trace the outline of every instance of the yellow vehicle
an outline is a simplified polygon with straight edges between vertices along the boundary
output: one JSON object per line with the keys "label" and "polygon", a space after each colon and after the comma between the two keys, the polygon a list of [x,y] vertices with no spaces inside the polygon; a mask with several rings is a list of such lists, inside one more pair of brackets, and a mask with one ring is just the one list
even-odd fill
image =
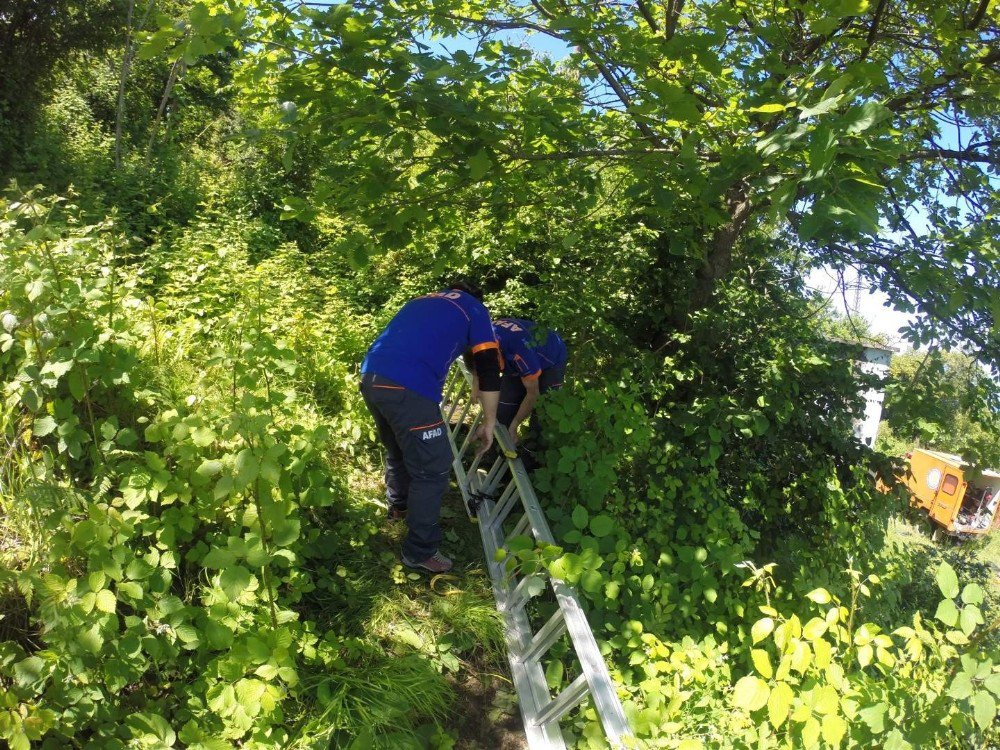
{"label": "yellow vehicle", "polygon": [[973,481],[968,480],[968,466],[960,456],[926,449],[916,449],[907,455],[909,462],[909,470],[903,479],[911,492],[911,503],[926,510],[931,520],[952,534],[986,534],[991,529],[1000,499],[1000,474],[986,469]]}

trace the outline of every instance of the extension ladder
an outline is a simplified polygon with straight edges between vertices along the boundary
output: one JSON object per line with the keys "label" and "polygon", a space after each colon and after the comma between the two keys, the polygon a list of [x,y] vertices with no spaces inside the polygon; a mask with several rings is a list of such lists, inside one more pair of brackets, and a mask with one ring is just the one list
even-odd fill
{"label": "extension ladder", "polygon": [[[538,543],[555,544],[526,470],[504,426],[498,425],[493,438],[499,455],[489,469],[479,467],[482,459],[473,451],[474,435],[482,419],[481,409],[473,409],[470,372],[460,363],[452,371],[441,407],[445,426],[453,453],[453,467],[467,513],[478,524],[498,610],[504,620],[508,657],[530,750],[563,750],[567,747],[559,725],[564,717],[590,695],[611,748],[622,748],[632,735],[626,716],[595,638],[573,587],[543,571],[558,607],[537,632],[533,632],[528,610],[530,600],[529,583],[537,574],[520,576],[508,571],[505,562],[496,560],[498,550],[507,548],[513,538],[530,533]],[[556,696],[552,696],[547,683],[545,664],[556,658],[550,649],[566,635],[579,663],[580,674]]]}

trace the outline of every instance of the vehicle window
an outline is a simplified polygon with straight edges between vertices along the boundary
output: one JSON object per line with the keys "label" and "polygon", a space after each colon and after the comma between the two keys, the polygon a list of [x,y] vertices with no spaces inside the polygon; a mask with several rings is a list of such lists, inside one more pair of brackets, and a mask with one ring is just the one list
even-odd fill
{"label": "vehicle window", "polygon": [[942,483],[941,491],[949,495],[954,495],[958,484],[958,477],[947,473]]}

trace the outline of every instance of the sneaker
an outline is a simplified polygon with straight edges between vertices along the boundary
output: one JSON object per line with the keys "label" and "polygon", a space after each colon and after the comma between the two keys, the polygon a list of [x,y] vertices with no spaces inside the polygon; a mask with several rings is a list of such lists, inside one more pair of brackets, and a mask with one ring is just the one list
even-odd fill
{"label": "sneaker", "polygon": [[414,561],[403,555],[402,562],[406,567],[426,570],[433,573],[443,573],[449,571],[453,566],[452,561],[437,551],[434,555],[422,561]]}
{"label": "sneaker", "polygon": [[400,521],[405,520],[407,513],[407,508],[398,508],[394,506],[390,506],[387,513],[388,520],[393,521]]}

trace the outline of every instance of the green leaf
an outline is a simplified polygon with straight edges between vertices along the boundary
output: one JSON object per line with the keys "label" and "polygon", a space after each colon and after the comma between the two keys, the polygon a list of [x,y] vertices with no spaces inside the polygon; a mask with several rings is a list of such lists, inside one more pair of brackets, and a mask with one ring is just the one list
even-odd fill
{"label": "green leaf", "polygon": [[766,617],[754,623],[751,629],[752,641],[755,644],[767,638],[773,631],[775,627],[775,622],[771,617]]}
{"label": "green leaf", "polygon": [[887,704],[883,703],[878,704],[864,708],[859,711],[859,715],[861,719],[869,728],[873,734],[882,734],[885,730],[885,717],[887,709]]}
{"label": "green leaf", "polygon": [[768,103],[762,105],[750,108],[748,111],[752,113],[759,113],[770,114],[785,111],[788,105],[779,103]]}
{"label": "green leaf", "polygon": [[220,574],[220,586],[230,600],[236,600],[250,585],[252,580],[252,576],[249,570],[242,566],[237,565],[227,569]]}
{"label": "green leaf", "polygon": [[954,627],[958,621],[959,617],[959,612],[953,600],[949,599],[945,599],[940,602],[937,608],[935,615],[937,619],[949,627]]}
{"label": "green leaf", "polygon": [[994,697],[985,691],[979,691],[973,699],[973,713],[976,722],[982,730],[986,731],[992,726],[997,712],[997,706]]}
{"label": "green leaf", "polygon": [[300,522],[296,519],[285,519],[273,525],[271,539],[274,545],[281,547],[288,546],[297,540],[300,535]]}
{"label": "green leaf", "polygon": [[80,368],[75,368],[69,372],[67,382],[70,393],[77,402],[82,401],[86,395],[85,380],[83,372]]}
{"label": "green leaf", "polygon": [[43,437],[48,435],[55,431],[57,427],[56,421],[50,416],[45,416],[35,420],[33,426],[33,434],[37,437]]}
{"label": "green leaf", "polygon": [[765,682],[756,676],[749,675],[740,679],[735,685],[732,696],[732,703],[737,707],[752,712],[758,710],[767,704],[770,694],[770,690]]}
{"label": "green leaf", "polygon": [[36,656],[32,656],[16,663],[13,668],[14,671],[15,681],[18,686],[27,688],[41,683],[45,676],[44,672],[45,668],[45,664],[44,660]]}
{"label": "green leaf", "polygon": [[488,154],[485,150],[481,150],[468,160],[468,164],[470,176],[472,180],[477,181],[481,180],[492,168],[493,164]]}
{"label": "green leaf", "polygon": [[198,447],[209,447],[216,439],[216,435],[210,428],[202,426],[194,429],[191,433],[191,439]]}
{"label": "green leaf", "polygon": [[838,747],[848,728],[846,721],[838,715],[832,713],[825,716],[822,721],[822,736],[825,741],[833,747]]}
{"label": "green leaf", "polygon": [[969,605],[962,608],[960,615],[960,626],[965,635],[970,636],[978,625],[983,623],[984,621],[978,607]]}
{"label": "green leaf", "polygon": [[912,750],[912,746],[903,736],[899,729],[893,729],[888,736],[883,750]]}
{"label": "green leaf", "polygon": [[581,530],[587,527],[589,519],[589,514],[586,508],[578,504],[572,513],[572,520],[576,528]]}
{"label": "green leaf", "polygon": [[824,588],[816,588],[806,595],[808,599],[818,604],[827,604],[833,600],[829,592]]}
{"label": "green leaf", "polygon": [[96,655],[101,649],[104,643],[104,639],[101,634],[98,626],[96,625],[87,630],[79,632],[77,638],[79,643],[89,652]]}
{"label": "green leaf", "polygon": [[241,487],[247,487],[257,478],[260,464],[250,448],[245,448],[237,454],[235,465],[236,477]]}
{"label": "green leaf", "polygon": [[982,603],[984,599],[984,591],[980,585],[976,583],[970,583],[962,589],[961,599],[964,604],[971,605],[978,605]]}
{"label": "green leaf", "polygon": [[949,599],[954,599],[959,595],[960,591],[957,575],[951,565],[946,562],[942,562],[936,573],[936,580],[940,589],[942,594]]}
{"label": "green leaf", "polygon": [[195,471],[195,474],[200,477],[207,478],[217,475],[222,471],[223,467],[222,463],[219,460],[209,459],[202,462]]}
{"label": "green leaf", "polygon": [[987,677],[984,682],[985,687],[995,695],[1000,697],[1000,673],[994,673]]}
{"label": "green leaf", "polygon": [[783,724],[787,717],[791,707],[794,696],[794,692],[788,684],[780,681],[772,690],[767,702],[769,718],[773,726],[777,729]]}
{"label": "green leaf", "polygon": [[752,661],[759,674],[766,680],[771,678],[773,674],[773,669],[767,652],[762,649],[752,649],[751,654]]}
{"label": "green leaf", "polygon": [[974,686],[970,675],[962,671],[956,675],[948,689],[948,695],[954,698],[961,700],[970,697],[974,692]]}
{"label": "green leaf", "polygon": [[608,535],[614,527],[615,523],[612,517],[602,514],[591,519],[589,526],[592,534],[596,537],[600,538]]}
{"label": "green leaf", "polygon": [[108,589],[103,589],[96,594],[96,608],[100,611],[111,614],[116,612],[117,599],[114,593]]}

